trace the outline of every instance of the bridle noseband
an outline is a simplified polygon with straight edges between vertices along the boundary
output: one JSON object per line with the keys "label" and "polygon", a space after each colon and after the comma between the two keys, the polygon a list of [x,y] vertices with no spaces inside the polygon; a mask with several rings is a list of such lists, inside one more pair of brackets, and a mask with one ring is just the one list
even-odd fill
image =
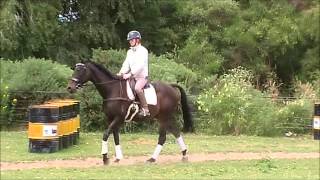
{"label": "bridle noseband", "polygon": [[84,86],[84,84],[79,82],[81,81],[80,80],[76,78],[71,78],[71,82],[72,81],[76,83],[76,89],[78,89]]}

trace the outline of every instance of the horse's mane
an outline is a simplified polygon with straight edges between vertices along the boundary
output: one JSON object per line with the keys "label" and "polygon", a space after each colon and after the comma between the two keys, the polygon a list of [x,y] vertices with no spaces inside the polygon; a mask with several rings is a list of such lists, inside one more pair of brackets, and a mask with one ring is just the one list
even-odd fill
{"label": "horse's mane", "polygon": [[94,65],[94,66],[105,74],[113,79],[117,79],[117,80],[121,79],[113,74],[102,65],[90,60],[89,60],[84,63],[89,63]]}

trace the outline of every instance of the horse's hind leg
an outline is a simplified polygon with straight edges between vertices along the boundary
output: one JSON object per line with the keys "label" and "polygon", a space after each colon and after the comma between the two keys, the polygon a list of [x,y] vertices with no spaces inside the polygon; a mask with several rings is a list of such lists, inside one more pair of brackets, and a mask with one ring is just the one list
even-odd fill
{"label": "horse's hind leg", "polygon": [[186,146],[182,137],[179,129],[176,124],[172,123],[168,130],[170,132],[175,136],[177,143],[180,147],[180,148],[182,155],[182,161],[186,162],[187,160],[188,162],[187,151],[187,146]]}
{"label": "horse's hind leg", "polygon": [[153,154],[150,159],[147,160],[147,162],[151,163],[155,162],[159,155],[162,149],[164,142],[165,144],[166,138],[166,128],[165,128],[161,126],[160,126],[159,130],[159,134],[158,143]]}

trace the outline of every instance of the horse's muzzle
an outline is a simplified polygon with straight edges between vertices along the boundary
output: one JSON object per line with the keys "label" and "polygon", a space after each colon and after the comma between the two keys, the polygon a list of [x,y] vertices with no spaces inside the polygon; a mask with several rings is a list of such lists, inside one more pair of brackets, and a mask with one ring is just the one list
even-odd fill
{"label": "horse's muzzle", "polygon": [[72,81],[69,81],[67,88],[67,91],[70,93],[75,93],[77,89],[77,85],[74,81],[70,80]]}
{"label": "horse's muzzle", "polygon": [[67,88],[67,90],[69,93],[73,93],[77,90],[72,89],[69,85]]}

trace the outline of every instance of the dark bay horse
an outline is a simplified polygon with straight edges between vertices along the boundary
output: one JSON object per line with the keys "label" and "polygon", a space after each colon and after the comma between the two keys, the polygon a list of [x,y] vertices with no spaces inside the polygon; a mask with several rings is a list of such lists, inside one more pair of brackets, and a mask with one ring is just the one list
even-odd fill
{"label": "dark bay horse", "polygon": [[[133,101],[129,99],[126,90],[126,81],[119,77],[114,75],[101,65],[91,61],[85,61],[87,62],[77,64],[71,79],[68,84],[67,90],[71,93],[74,93],[79,87],[83,86],[86,82],[91,81],[94,85],[103,99],[103,110],[107,119],[108,126],[103,135],[101,155],[103,155],[103,160],[104,164],[109,164],[108,149],[108,138],[111,133],[113,133],[115,145],[115,152],[116,157],[115,162],[119,162],[123,157],[119,140],[119,127],[123,124],[129,107]],[[184,132],[193,132],[193,123],[192,118],[184,89],[177,85],[173,84],[170,85],[162,82],[151,83],[154,87],[157,95],[157,105],[148,105],[151,113],[151,118],[157,119],[159,123],[159,133],[158,144],[151,158],[146,161],[149,162],[155,162],[161,151],[162,147],[166,140],[166,133],[169,132],[174,135],[180,147],[182,154],[182,159],[183,161],[187,160],[187,148],[180,133],[180,130],[174,120],[174,116],[180,104],[181,106],[184,121],[183,128]],[[135,117],[132,121],[137,121],[140,119]]]}

